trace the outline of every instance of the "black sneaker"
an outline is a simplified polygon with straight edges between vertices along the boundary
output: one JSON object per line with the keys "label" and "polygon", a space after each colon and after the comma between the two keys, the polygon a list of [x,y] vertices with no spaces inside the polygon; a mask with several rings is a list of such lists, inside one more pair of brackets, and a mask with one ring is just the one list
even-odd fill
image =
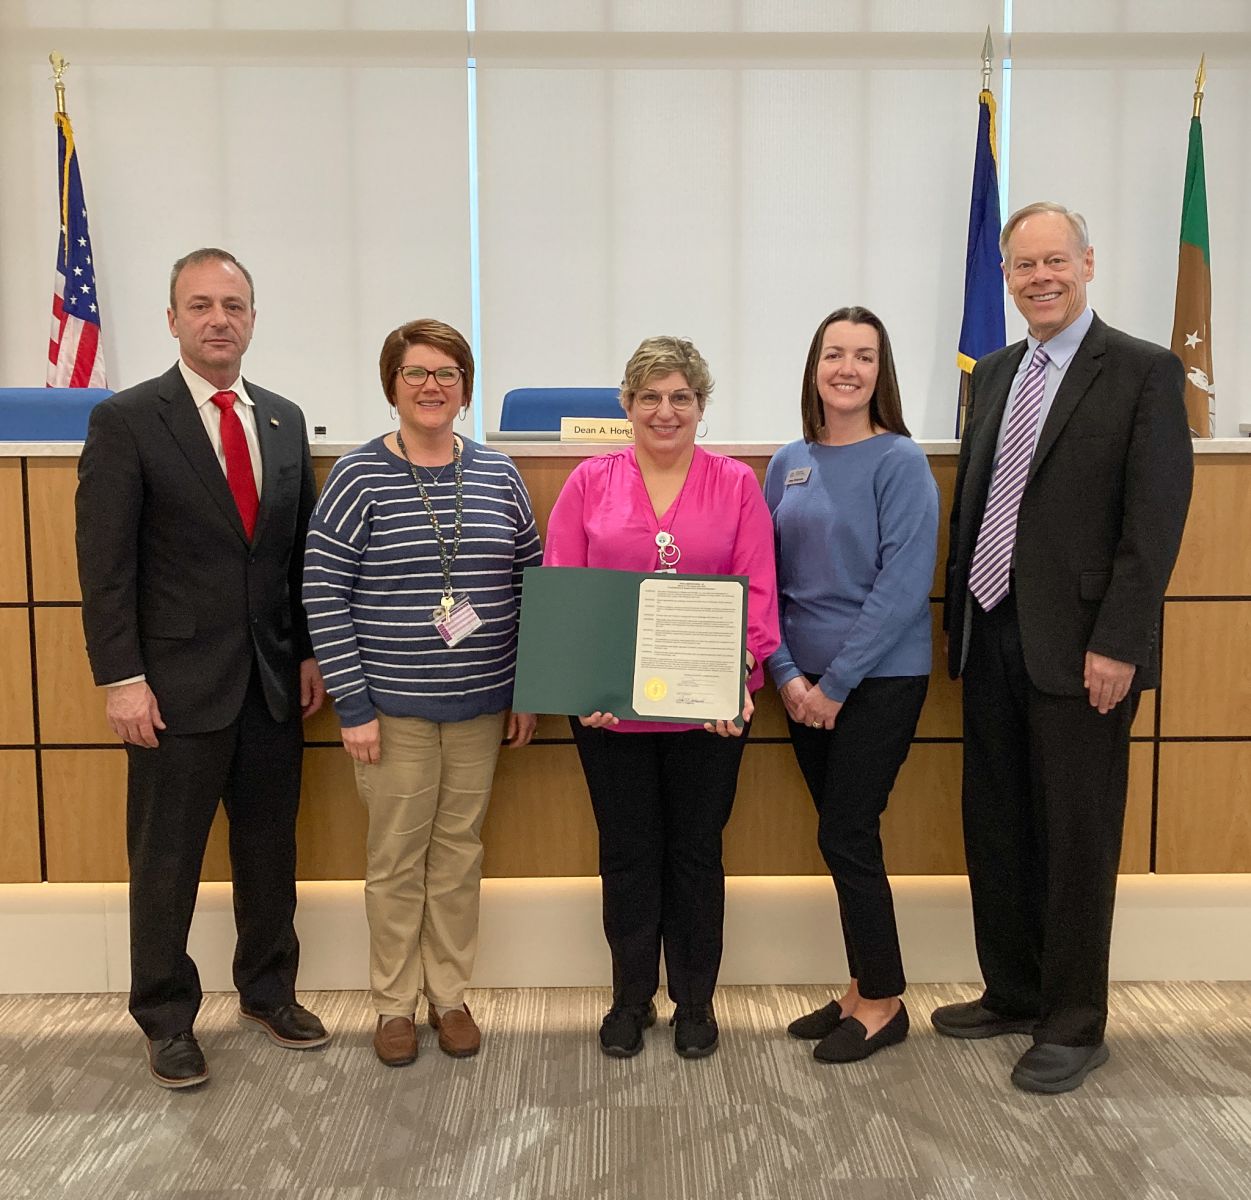
{"label": "black sneaker", "polygon": [[844,1019],[838,999],[832,1001],[823,1007],[791,1022],[786,1029],[792,1038],[808,1040],[819,1040],[829,1035]]}
{"label": "black sneaker", "polygon": [[638,1054],[644,1047],[643,1031],[655,1024],[657,1012],[653,1001],[646,1004],[626,1005],[614,1005],[605,1016],[600,1027],[599,1038],[602,1051],[609,1056],[626,1058]]}
{"label": "black sneaker", "polygon": [[718,1048],[719,1032],[711,1004],[678,1005],[670,1024],[675,1026],[674,1045],[677,1055],[688,1058],[698,1058],[710,1055]]}

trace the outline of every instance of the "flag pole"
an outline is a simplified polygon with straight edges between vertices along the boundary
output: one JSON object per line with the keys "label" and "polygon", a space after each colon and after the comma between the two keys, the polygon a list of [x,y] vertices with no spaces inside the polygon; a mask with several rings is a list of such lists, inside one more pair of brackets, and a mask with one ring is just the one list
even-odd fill
{"label": "flag pole", "polygon": [[994,51],[990,28],[988,24],[982,51],[982,91],[990,91],[991,82],[993,71],[993,61]]}
{"label": "flag pole", "polygon": [[1205,53],[1201,55],[1201,60],[1196,74],[1195,81],[1196,90],[1193,97],[1193,107],[1192,116],[1197,119],[1201,117],[1201,112],[1206,82]]}
{"label": "flag pole", "polygon": [[53,78],[55,87],[57,110],[57,115],[66,117],[67,113],[65,105],[65,86],[63,80],[65,69],[70,65],[59,52],[54,50],[48,57],[53,69]]}

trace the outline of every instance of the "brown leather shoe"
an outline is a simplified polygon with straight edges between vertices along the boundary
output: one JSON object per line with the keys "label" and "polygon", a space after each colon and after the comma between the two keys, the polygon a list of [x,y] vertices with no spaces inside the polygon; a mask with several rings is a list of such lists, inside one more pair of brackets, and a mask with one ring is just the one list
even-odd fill
{"label": "brown leather shoe", "polygon": [[407,1065],[415,1061],[418,1054],[418,1037],[413,1019],[408,1017],[398,1017],[386,1018],[379,1015],[373,1041],[373,1046],[379,1060],[387,1066],[396,1067]]}
{"label": "brown leather shoe", "polygon": [[481,1034],[466,1005],[449,1011],[440,1018],[434,1005],[430,1005],[428,1012],[429,1025],[438,1032],[438,1046],[444,1053],[456,1058],[471,1057],[479,1052],[481,1041]]}

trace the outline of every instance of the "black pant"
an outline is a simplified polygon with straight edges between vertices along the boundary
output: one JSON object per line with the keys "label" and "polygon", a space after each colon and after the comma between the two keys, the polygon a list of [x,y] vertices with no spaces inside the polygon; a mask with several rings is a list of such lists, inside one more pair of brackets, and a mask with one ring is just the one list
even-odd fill
{"label": "black pant", "polygon": [[819,815],[818,844],[836,887],[849,971],[866,1000],[899,996],[906,988],[890,887],[883,860],[879,823],[900,768],[906,759],[928,688],[928,676],[867,678],[849,694],[832,731],[800,725],[787,718],[793,749]]}
{"label": "black pant", "polygon": [[599,829],[604,928],[612,956],[614,1005],[646,1004],[653,998],[659,984],[659,957],[663,942],[669,996],[678,1005],[706,1004],[712,1000],[721,961],[724,909],[722,834],[731,812],[747,730],[739,737],[722,738],[702,730],[668,733],[621,733],[585,728],[573,717],[571,723]]}
{"label": "black pant", "polygon": [[1107,1014],[1108,958],[1127,789],[1130,729],[1140,694],[1134,693],[1105,716],[1090,706],[1087,696],[1044,695],[1028,679],[1012,593],[988,614],[975,605],[964,682],[963,824],[979,960],[986,985],[983,1004],[1004,1016],[1040,1018],[1035,1041],[1075,1046],[1097,1044],[1103,1037]]}
{"label": "black pant", "polygon": [[244,1007],[267,1008],[293,1002],[299,950],[293,923],[295,907],[295,826],[299,800],[302,742],[300,713],[280,724],[269,714],[255,670],[241,711],[230,727],[210,733],[183,735],[160,734],[157,749],[129,746],[127,833],[130,873],[131,1013],[149,1038],[165,1038],[192,1027],[202,998],[198,971],[186,948],[206,842],[219,799],[227,811],[237,941],[232,974]]}

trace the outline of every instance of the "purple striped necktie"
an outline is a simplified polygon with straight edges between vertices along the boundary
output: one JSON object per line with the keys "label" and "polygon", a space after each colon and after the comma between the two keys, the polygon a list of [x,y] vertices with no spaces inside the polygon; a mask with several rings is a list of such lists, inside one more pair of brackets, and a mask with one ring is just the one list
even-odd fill
{"label": "purple striped necktie", "polygon": [[1040,344],[1036,349],[1013,405],[990,486],[988,499],[976,543],[969,576],[969,589],[985,612],[992,610],[1007,594],[1020,505],[1034,451],[1039,415],[1044,395],[1047,366],[1051,359]]}

